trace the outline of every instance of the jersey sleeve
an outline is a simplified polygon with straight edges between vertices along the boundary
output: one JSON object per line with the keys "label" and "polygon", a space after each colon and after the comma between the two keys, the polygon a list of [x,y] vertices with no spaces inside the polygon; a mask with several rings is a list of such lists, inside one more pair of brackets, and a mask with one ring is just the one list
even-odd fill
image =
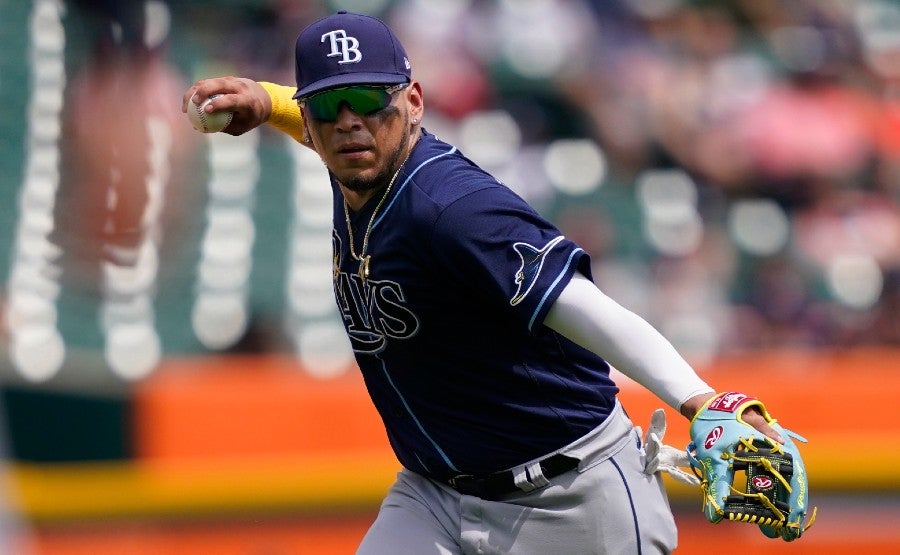
{"label": "jersey sleeve", "polygon": [[266,123],[278,130],[292,137],[298,142],[303,142],[303,121],[301,111],[292,95],[297,91],[295,87],[266,82],[258,82],[268,94],[272,102],[272,112]]}
{"label": "jersey sleeve", "polygon": [[532,331],[541,323],[550,307],[577,270],[591,279],[589,255],[576,244],[564,237],[560,231],[511,190],[499,184],[463,196],[446,207],[437,219],[432,246],[442,263],[442,269],[494,309],[509,312]]}

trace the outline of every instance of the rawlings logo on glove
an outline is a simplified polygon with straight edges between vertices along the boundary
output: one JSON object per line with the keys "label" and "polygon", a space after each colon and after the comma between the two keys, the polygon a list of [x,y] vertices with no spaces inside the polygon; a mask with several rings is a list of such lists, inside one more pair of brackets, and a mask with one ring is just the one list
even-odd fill
{"label": "rawlings logo on glove", "polygon": [[[690,428],[691,442],[688,446],[687,453],[691,468],[700,480],[703,493],[703,511],[710,522],[717,523],[725,519],[758,524],[765,536],[791,541],[797,539],[813,524],[816,514],[815,508],[806,524],[808,489],[805,468],[798,450],[791,438],[806,442],[804,438],[782,427],[772,418],[759,400],[740,393],[728,392],[715,396],[695,415]],[[755,405],[767,422],[784,437],[784,445],[765,436],[742,419],[743,410]]]}

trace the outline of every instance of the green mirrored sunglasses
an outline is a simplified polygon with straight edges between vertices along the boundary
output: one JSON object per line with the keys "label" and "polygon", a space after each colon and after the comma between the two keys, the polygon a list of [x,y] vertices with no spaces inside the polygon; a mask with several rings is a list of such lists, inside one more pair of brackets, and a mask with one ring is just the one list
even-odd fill
{"label": "green mirrored sunglasses", "polygon": [[333,89],[320,92],[303,99],[299,99],[300,103],[308,108],[312,117],[319,121],[332,122],[336,120],[342,104],[346,103],[352,111],[360,115],[370,116],[384,109],[391,104],[392,94],[408,86],[404,83],[387,87],[381,86],[356,86]]}

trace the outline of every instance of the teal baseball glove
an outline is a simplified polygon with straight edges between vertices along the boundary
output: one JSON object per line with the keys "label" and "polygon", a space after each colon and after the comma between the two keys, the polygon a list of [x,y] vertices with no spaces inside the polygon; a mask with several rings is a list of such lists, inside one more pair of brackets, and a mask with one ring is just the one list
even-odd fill
{"label": "teal baseball glove", "polygon": [[[719,393],[705,404],[691,422],[690,435],[692,440],[687,449],[688,458],[692,469],[700,480],[703,493],[703,508],[706,518],[714,524],[724,519],[757,524],[766,536],[791,541],[797,539],[813,524],[816,514],[815,507],[806,523],[809,492],[806,471],[798,449],[791,438],[805,442],[804,438],[782,427],[772,418],[759,400],[737,392]],[[742,419],[743,411],[752,406],[756,407],[771,426],[782,435],[784,445],[765,436]]]}

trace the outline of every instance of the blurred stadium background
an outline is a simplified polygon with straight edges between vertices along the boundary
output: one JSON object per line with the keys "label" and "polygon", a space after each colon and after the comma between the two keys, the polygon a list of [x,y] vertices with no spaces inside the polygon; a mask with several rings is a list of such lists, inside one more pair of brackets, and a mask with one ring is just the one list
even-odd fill
{"label": "blurred stadium background", "polygon": [[[900,553],[900,482],[894,469],[900,450],[895,408],[900,377],[900,4],[893,0],[76,0],[0,0],[0,165],[3,340],[0,361],[3,460],[0,553],[30,554],[351,554],[398,467],[357,375],[332,304],[329,275],[330,195],[320,161],[268,128],[238,138],[194,133],[180,111],[181,92],[197,78],[231,74],[291,84],[293,41],[302,26],[338,8],[382,16],[401,34],[426,93],[426,128],[450,141],[513,187],[591,252],[599,285],[662,329],[712,383],[758,394],[783,423],[811,439],[805,450],[819,522],[801,541],[790,545],[765,540],[752,526],[701,523],[698,492],[668,484],[681,531],[681,553],[701,553],[721,544],[776,553]],[[644,425],[658,402],[623,379],[623,398],[636,423]],[[686,443],[686,423],[670,410],[669,444]]]}

